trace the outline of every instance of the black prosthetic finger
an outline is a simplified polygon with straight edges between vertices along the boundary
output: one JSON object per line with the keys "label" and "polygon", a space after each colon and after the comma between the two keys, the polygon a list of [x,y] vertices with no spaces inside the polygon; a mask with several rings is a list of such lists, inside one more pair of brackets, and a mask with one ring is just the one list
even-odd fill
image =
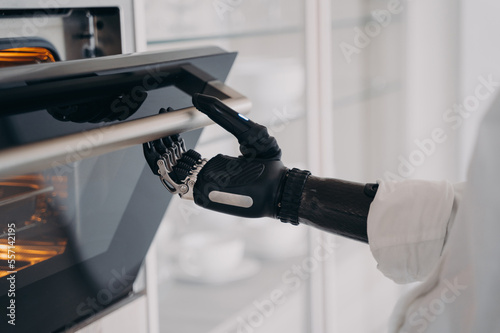
{"label": "black prosthetic finger", "polygon": [[201,158],[201,154],[200,154],[196,151],[192,149],[190,149],[183,155],[186,156],[187,156],[195,160],[196,162],[200,160]]}
{"label": "black prosthetic finger", "polygon": [[177,162],[173,168],[170,176],[175,182],[180,183],[188,177],[197,164],[201,158],[201,155],[197,152],[191,149],[183,154],[181,158]]}
{"label": "black prosthetic finger", "polygon": [[161,139],[161,140],[164,146],[169,148],[173,146],[174,145],[174,141],[172,140],[171,136],[168,136]]}
{"label": "black prosthetic finger", "polygon": [[176,172],[174,171],[169,173],[170,178],[176,183],[179,184],[182,182],[182,179],[178,177]]}
{"label": "black prosthetic finger", "polygon": [[[173,170],[172,174],[176,176],[177,180],[173,180],[179,183],[185,179],[190,173],[192,169],[192,165],[188,163],[179,161],[174,167]],[[173,178],[171,174],[171,178],[174,179],[174,177]]]}
{"label": "black prosthetic finger", "polygon": [[166,153],[168,149],[168,146],[165,146],[162,139],[160,139],[152,141],[154,148],[160,155],[162,155]]}
{"label": "black prosthetic finger", "polygon": [[[163,138],[164,143],[166,147],[170,147],[176,142],[180,141],[181,139],[180,135],[178,134],[173,134],[173,135]],[[163,108],[160,109],[159,112],[161,114],[175,111],[173,108],[169,107],[167,109]]]}
{"label": "black prosthetic finger", "polygon": [[194,159],[189,156],[183,155],[181,159],[177,161],[179,162],[178,163],[182,162],[193,167],[197,162],[198,161]]}
{"label": "black prosthetic finger", "polygon": [[160,157],[160,156],[155,149],[152,143],[151,142],[147,142],[143,144],[143,152],[146,160],[151,170],[155,175],[159,175],[159,169],[157,163],[157,162]]}

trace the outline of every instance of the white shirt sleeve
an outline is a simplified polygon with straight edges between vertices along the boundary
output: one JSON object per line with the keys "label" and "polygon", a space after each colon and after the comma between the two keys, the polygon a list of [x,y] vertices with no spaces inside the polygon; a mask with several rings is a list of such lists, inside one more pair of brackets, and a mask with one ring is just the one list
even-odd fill
{"label": "white shirt sleeve", "polygon": [[444,181],[405,180],[400,182],[388,181],[381,181],[375,197],[370,207],[367,224],[367,229],[370,249],[378,264],[378,268],[383,274],[397,283],[407,283],[424,280],[438,263],[445,241],[449,222],[453,216],[452,211],[455,195],[455,190],[451,183]]}

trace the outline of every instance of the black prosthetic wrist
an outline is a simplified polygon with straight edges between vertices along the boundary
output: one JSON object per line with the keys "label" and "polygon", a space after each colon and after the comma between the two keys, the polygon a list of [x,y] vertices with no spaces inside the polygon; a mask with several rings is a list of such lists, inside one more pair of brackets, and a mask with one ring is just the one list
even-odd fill
{"label": "black prosthetic wrist", "polygon": [[299,221],[326,231],[367,243],[368,243],[367,228],[367,218],[370,205],[376,193],[378,184],[362,184],[335,179],[321,178],[310,176],[305,184],[299,211]]}
{"label": "black prosthetic wrist", "polygon": [[302,196],[303,189],[307,179],[311,173],[305,170],[301,170],[294,168],[295,169],[288,170],[286,176],[281,198],[279,206],[278,217],[282,222],[287,222],[295,225],[299,224],[298,214]]}

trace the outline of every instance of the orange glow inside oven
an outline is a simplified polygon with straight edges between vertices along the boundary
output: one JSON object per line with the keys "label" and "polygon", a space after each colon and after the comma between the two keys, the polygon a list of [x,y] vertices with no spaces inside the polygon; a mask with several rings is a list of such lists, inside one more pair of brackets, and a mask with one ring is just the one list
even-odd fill
{"label": "orange glow inside oven", "polygon": [[[15,267],[14,271],[18,271],[27,267],[40,263],[64,252],[66,247],[66,241],[54,242],[32,241],[26,241],[22,243],[17,243],[10,249],[15,252]],[[9,244],[7,243],[7,239],[0,239],[0,278],[7,275],[9,271],[13,271],[8,267],[9,251]]]}
{"label": "orange glow inside oven", "polygon": [[51,52],[48,49],[40,47],[23,47],[19,48],[15,48],[0,50],[0,67],[7,67],[23,65],[32,64],[44,63],[51,62],[55,62],[55,59]]}
{"label": "orange glow inside oven", "polygon": [[[67,238],[56,232],[56,228],[51,222],[54,218],[56,212],[50,210],[48,205],[57,197],[67,197],[67,177],[45,179],[40,175],[23,175],[0,181],[0,278],[7,275],[9,271],[18,271],[52,258],[65,252],[67,245]],[[10,235],[8,225],[15,222],[17,231]],[[6,219],[4,215],[7,210],[11,209],[11,216]],[[12,208],[15,213],[12,217]],[[12,264],[12,259],[16,261]]]}

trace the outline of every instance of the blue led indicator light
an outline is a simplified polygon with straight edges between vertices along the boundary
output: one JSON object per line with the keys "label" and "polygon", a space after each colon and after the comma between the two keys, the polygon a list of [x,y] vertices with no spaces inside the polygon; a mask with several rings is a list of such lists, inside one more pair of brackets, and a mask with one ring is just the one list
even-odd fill
{"label": "blue led indicator light", "polygon": [[243,115],[242,114],[238,114],[238,116],[246,121],[249,121],[249,119]]}

